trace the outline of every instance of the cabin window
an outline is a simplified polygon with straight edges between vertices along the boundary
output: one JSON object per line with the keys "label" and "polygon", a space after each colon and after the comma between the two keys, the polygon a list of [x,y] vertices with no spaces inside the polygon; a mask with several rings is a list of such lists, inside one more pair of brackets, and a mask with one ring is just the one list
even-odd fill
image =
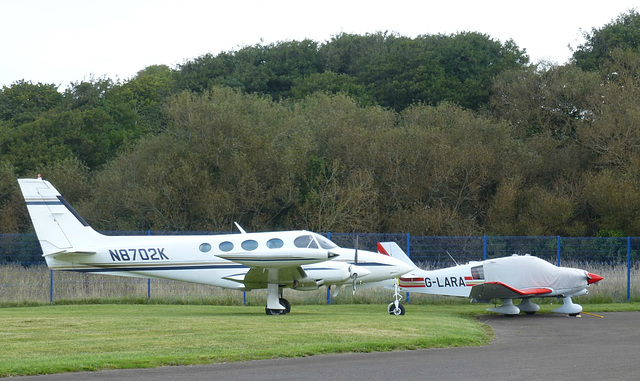
{"label": "cabin window", "polygon": [[229,242],[230,241],[226,241],[219,244],[219,249],[224,252],[226,252],[231,251],[234,247],[233,243]]}
{"label": "cabin window", "polygon": [[274,238],[267,241],[267,247],[271,249],[277,249],[283,247],[283,242],[281,239],[277,238]]}
{"label": "cabin window", "polygon": [[249,251],[255,250],[258,246],[258,243],[254,240],[247,240],[242,242],[241,246],[244,250]]}
{"label": "cabin window", "polygon": [[306,235],[298,237],[294,240],[294,245],[299,248],[313,248],[317,249],[318,248],[317,244],[311,235]]}
{"label": "cabin window", "polygon": [[203,243],[199,246],[199,250],[202,252],[208,252],[212,249],[211,244],[207,243]]}

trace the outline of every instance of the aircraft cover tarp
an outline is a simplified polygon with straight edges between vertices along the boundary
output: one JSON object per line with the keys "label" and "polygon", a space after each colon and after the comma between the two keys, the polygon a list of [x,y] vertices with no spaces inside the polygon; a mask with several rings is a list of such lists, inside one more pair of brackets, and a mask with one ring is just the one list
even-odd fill
{"label": "aircraft cover tarp", "polygon": [[520,290],[532,288],[549,287],[555,290],[559,290],[574,287],[582,279],[586,282],[586,272],[583,270],[559,267],[553,265],[539,258],[531,256],[513,256],[484,261],[484,273],[486,282],[499,282]]}

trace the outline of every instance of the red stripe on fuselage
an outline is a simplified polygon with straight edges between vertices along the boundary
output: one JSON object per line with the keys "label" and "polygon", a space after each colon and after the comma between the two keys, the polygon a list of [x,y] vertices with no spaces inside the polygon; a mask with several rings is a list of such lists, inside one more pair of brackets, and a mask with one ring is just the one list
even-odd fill
{"label": "red stripe on fuselage", "polygon": [[425,284],[413,285],[406,285],[408,284],[402,285],[404,284],[399,284],[400,287],[405,288],[424,288],[425,286]]}
{"label": "red stripe on fuselage", "polygon": [[407,282],[424,282],[424,278],[407,278],[401,277],[400,279],[401,283],[402,281]]}

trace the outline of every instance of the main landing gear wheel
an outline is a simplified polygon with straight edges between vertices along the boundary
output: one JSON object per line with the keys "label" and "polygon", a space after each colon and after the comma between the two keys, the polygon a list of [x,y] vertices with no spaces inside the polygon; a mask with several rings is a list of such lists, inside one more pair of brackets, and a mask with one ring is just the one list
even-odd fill
{"label": "main landing gear wheel", "polygon": [[388,309],[389,314],[398,316],[401,315],[405,315],[405,309],[403,305],[399,303],[398,303],[396,308],[396,302],[393,302],[389,304]]}
{"label": "main landing gear wheel", "polygon": [[280,297],[279,302],[285,309],[283,314],[289,313],[291,310],[291,305],[289,301],[283,298],[281,298]]}
{"label": "main landing gear wheel", "polygon": [[291,310],[291,305],[289,301],[283,298],[279,298],[279,304],[286,308],[282,309],[269,309],[267,306],[265,309],[266,314],[269,315],[283,315],[289,313]]}

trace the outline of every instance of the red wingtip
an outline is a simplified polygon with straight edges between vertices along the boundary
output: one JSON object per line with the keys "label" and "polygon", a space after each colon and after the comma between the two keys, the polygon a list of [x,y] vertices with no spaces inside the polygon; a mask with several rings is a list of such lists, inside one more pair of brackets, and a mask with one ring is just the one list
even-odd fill
{"label": "red wingtip", "polygon": [[603,279],[604,278],[600,276],[592,273],[588,273],[588,284],[596,283]]}

